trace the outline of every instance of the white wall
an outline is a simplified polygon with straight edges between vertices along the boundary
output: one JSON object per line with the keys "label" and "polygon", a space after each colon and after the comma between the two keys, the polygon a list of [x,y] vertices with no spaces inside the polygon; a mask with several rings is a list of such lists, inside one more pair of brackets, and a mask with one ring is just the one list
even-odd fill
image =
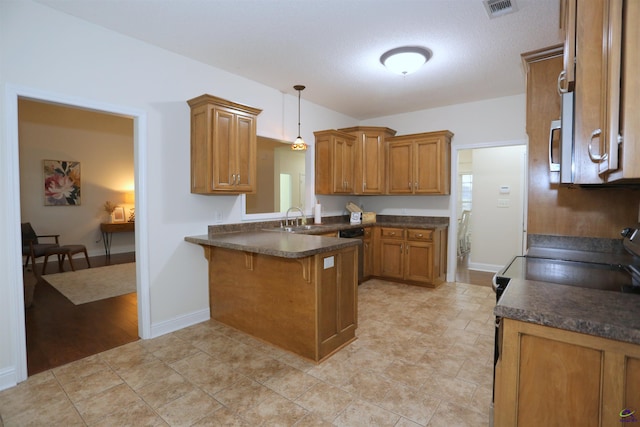
{"label": "white wall", "polygon": [[[471,235],[471,250],[469,268],[488,271],[496,271],[508,263],[515,255],[522,254],[523,224],[524,179],[526,172],[525,154],[526,146],[515,146],[477,149],[472,150],[473,196],[473,205],[470,223]],[[507,193],[500,193],[500,188],[504,186],[509,188]]]}
{"label": "white wall", "polygon": [[[127,202],[126,194],[134,190],[134,170],[133,121],[128,118],[22,99],[19,104],[20,195],[21,221],[30,222],[38,234],[60,234],[60,244],[84,244],[91,256],[104,255],[105,251],[99,226],[108,218],[102,207],[106,201],[111,201],[125,208],[125,219],[133,206],[131,201]],[[44,159],[80,161],[81,178],[81,203],[77,206],[45,206],[43,191],[43,163]],[[134,233],[120,233],[113,236],[111,253],[130,252],[135,250]]]}
{"label": "white wall", "polygon": [[[208,312],[207,265],[201,248],[183,241],[186,235],[206,234],[208,225],[213,223],[213,211],[221,211],[224,222],[237,222],[241,219],[239,196],[196,196],[189,192],[189,111],[186,100],[205,93],[264,109],[258,118],[258,133],[267,137],[293,139],[297,136],[297,100],[295,95],[283,96],[279,89],[273,89],[96,26],[27,0],[4,0],[0,4],[0,76],[2,125],[4,130],[9,111],[15,108],[8,96],[8,87],[24,87],[77,100],[80,105],[84,99],[101,104],[122,106],[145,112],[147,148],[145,160],[148,191],[146,202],[148,239],[137,243],[148,247],[148,271],[151,322],[153,331],[166,331],[195,313],[200,315]],[[4,241],[0,244],[0,271],[8,272],[0,281],[0,389],[15,380],[21,360],[16,360],[17,348],[24,345],[16,331],[20,329],[19,308],[13,306],[21,278],[18,245]],[[14,197],[19,191],[17,159],[17,148],[7,132],[2,132],[0,142],[0,192],[4,205],[18,210],[0,209],[2,234],[19,241],[19,197]],[[303,101],[302,137],[307,141],[313,141],[313,130],[357,125],[354,119]],[[308,159],[307,170],[312,170],[312,159]]]}

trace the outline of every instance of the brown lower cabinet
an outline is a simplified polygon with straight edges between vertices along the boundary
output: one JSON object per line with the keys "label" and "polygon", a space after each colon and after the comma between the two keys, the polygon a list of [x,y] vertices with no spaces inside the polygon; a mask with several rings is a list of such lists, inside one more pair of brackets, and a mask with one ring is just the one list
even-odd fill
{"label": "brown lower cabinet", "polygon": [[357,326],[357,247],[353,246],[300,258],[285,258],[211,246],[203,246],[209,263],[209,293],[211,317],[223,323],[311,360],[320,362],[354,340]]}
{"label": "brown lower cabinet", "polygon": [[496,427],[561,426],[612,426],[625,424],[625,418],[620,411],[640,409],[640,346],[559,329],[510,319],[502,319],[500,329],[500,357],[496,366],[496,380],[494,418]]}
{"label": "brown lower cabinet", "polygon": [[446,245],[447,233],[446,229],[420,229],[385,227],[377,227],[372,231],[375,235],[374,242],[375,249],[372,256],[378,260],[377,267],[373,269],[373,274],[383,278],[393,279],[422,286],[436,287],[446,280]]}

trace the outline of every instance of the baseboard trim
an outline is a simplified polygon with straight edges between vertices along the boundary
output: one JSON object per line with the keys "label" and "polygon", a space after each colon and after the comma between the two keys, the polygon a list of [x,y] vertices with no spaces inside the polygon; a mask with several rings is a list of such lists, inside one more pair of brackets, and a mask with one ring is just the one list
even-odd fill
{"label": "baseboard trim", "polygon": [[495,273],[497,272],[505,266],[503,265],[494,265],[490,264],[478,263],[469,262],[468,267],[469,270],[473,270],[487,272]]}
{"label": "baseboard trim", "polygon": [[209,308],[194,312],[172,319],[154,324],[151,325],[151,338],[157,337],[206,321],[210,319],[210,311]]}
{"label": "baseboard trim", "polygon": [[17,385],[16,374],[16,370],[13,368],[5,368],[4,370],[0,370],[0,391],[13,387]]}

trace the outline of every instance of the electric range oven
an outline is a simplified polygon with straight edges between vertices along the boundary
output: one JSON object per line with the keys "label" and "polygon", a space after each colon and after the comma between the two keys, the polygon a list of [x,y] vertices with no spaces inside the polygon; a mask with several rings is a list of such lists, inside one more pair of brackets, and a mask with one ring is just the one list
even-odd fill
{"label": "electric range oven", "polygon": [[[623,241],[623,246],[629,254],[614,254],[542,248],[530,248],[526,256],[515,256],[509,264],[494,275],[493,282],[493,288],[496,294],[497,303],[512,279],[518,279],[552,283],[556,284],[631,294],[640,294],[640,231],[636,228],[627,228],[622,231]],[[499,358],[500,325],[501,319],[496,317],[495,325],[494,366],[494,394],[495,392],[495,366]],[[493,401],[492,399],[490,421],[493,426]]]}

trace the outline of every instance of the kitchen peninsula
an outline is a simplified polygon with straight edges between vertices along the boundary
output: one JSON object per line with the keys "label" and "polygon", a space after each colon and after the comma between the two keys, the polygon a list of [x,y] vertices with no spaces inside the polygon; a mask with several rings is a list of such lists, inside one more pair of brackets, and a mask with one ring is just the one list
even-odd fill
{"label": "kitchen peninsula", "polygon": [[278,231],[246,231],[226,233],[211,233],[205,236],[186,237],[185,240],[203,246],[209,267],[209,294],[211,317],[255,337],[317,362],[322,361],[354,340],[357,326],[357,252],[360,241],[352,239],[297,234]]}

